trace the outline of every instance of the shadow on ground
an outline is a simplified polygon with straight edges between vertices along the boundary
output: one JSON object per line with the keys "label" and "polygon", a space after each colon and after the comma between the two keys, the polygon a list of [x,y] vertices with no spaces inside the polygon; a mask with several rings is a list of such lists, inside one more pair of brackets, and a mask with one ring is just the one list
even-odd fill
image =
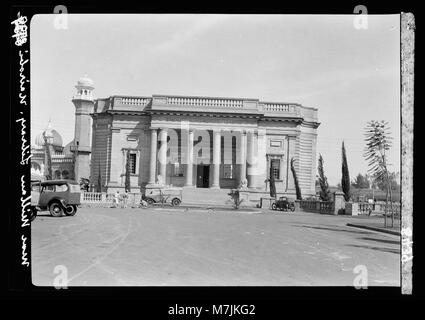
{"label": "shadow on ground", "polygon": [[384,248],[377,247],[364,245],[347,245],[349,246],[359,248],[363,248],[368,249],[375,250],[383,252],[398,254],[400,254],[400,249]]}
{"label": "shadow on ground", "polygon": [[394,240],[380,239],[365,237],[360,237],[362,238],[358,238],[362,240],[373,241],[384,243],[391,244],[400,244],[400,241]]}
{"label": "shadow on ground", "polygon": [[326,227],[311,226],[305,225],[294,225],[292,226],[298,227],[314,229],[321,230],[333,231],[340,232],[354,233],[357,234],[373,235],[373,233],[365,231],[355,230],[349,230],[344,228]]}

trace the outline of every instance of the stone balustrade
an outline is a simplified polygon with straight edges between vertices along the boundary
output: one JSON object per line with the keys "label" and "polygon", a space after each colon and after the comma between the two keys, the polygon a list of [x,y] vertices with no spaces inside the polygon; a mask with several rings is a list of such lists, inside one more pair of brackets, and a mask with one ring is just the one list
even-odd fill
{"label": "stone balustrade", "polygon": [[212,98],[190,97],[180,97],[166,96],[166,104],[173,105],[196,106],[205,107],[234,108],[243,109],[243,100],[241,99]]}
{"label": "stone balustrade", "polygon": [[[82,205],[90,205],[111,206],[115,197],[115,194],[111,193],[89,192],[81,192],[80,201]],[[128,193],[128,206],[138,206],[140,202],[141,198],[141,193]]]}
{"label": "stone balustrade", "polygon": [[269,113],[273,113],[290,112],[294,112],[296,106],[295,105],[279,103],[263,103],[263,108],[264,112]]}
{"label": "stone balustrade", "polygon": [[[391,215],[391,203],[386,204],[385,202],[379,202],[375,204],[372,204],[364,202],[359,202],[357,206],[358,207],[357,212],[358,210],[358,214],[369,214],[369,212],[382,213],[387,212],[387,215]],[[394,212],[394,216],[398,218],[400,215],[401,204],[397,202],[393,202],[392,207]]]}
{"label": "stone balustrade", "polygon": [[148,97],[141,97],[121,96],[114,96],[113,99],[113,109],[118,110],[142,110],[146,107],[152,102],[152,98]]}
{"label": "stone balustrade", "polygon": [[149,110],[156,111],[170,111],[191,110],[209,111],[214,109],[229,113],[243,113],[264,114],[270,117],[301,117],[301,109],[303,108],[307,118],[315,119],[316,115],[314,114],[315,110],[307,108],[295,103],[263,102],[257,99],[237,98],[213,97],[185,96],[161,95],[154,95],[150,97],[146,96],[115,96],[111,97],[113,102],[111,105],[113,110],[144,111],[146,107],[150,107]]}
{"label": "stone balustrade", "polygon": [[151,99],[149,98],[128,97],[122,97],[121,100],[121,104],[126,105],[147,106],[151,101]]}
{"label": "stone balustrade", "polygon": [[80,202],[83,203],[103,202],[106,200],[106,195],[105,193],[93,192],[82,192]]}
{"label": "stone balustrade", "polygon": [[308,200],[298,200],[300,209],[305,210],[303,211],[314,212],[324,214],[333,214],[335,210],[335,203],[331,201],[327,202],[328,201]]}

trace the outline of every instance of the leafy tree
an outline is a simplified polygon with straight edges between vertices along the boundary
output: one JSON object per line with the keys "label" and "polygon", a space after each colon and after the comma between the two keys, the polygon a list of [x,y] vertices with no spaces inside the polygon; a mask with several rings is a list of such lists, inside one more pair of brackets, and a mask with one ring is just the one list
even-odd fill
{"label": "leafy tree", "polygon": [[343,141],[342,143],[342,175],[341,184],[342,190],[344,193],[344,198],[347,203],[350,199],[350,179],[349,172],[346,155],[346,151],[345,146]]}
{"label": "leafy tree", "polygon": [[386,152],[391,148],[391,139],[388,124],[386,121],[377,121],[371,120],[367,125],[365,129],[365,136],[366,146],[364,155],[366,160],[368,161],[369,171],[376,181],[380,181],[384,183],[386,191],[386,207],[384,217],[385,217],[384,222],[386,228],[387,224],[388,195],[391,203],[391,215],[392,227],[394,224],[394,215],[392,203],[392,192],[390,174],[388,167],[389,165]]}
{"label": "leafy tree", "polygon": [[79,182],[80,188],[80,189],[85,191],[89,191],[90,187],[90,180],[86,178],[81,177]]}
{"label": "leafy tree", "polygon": [[370,187],[369,178],[368,180],[368,175],[363,175],[359,173],[356,177],[356,179],[352,182],[352,186],[359,189],[367,189]]}
{"label": "leafy tree", "polygon": [[294,164],[295,160],[292,156],[291,161],[291,171],[293,176],[296,193],[296,196],[297,200],[302,200],[302,198],[301,189],[300,189],[298,180],[297,175]]}
{"label": "leafy tree", "polygon": [[[398,192],[399,192],[400,188],[397,178],[398,173],[394,172],[389,172],[389,180],[391,188],[391,190]],[[376,185],[378,189],[385,191],[386,191],[386,180],[384,179],[377,179],[376,181]]]}
{"label": "leafy tree", "polygon": [[324,162],[323,158],[321,154],[319,154],[318,165],[318,177],[321,190],[320,193],[320,199],[323,201],[330,201],[331,197],[329,187],[327,180],[327,178],[324,173],[324,170],[323,166]]}

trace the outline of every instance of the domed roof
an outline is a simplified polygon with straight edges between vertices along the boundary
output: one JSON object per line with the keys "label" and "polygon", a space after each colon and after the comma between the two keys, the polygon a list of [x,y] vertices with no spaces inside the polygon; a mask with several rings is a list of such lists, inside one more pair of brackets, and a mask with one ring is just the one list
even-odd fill
{"label": "domed roof", "polygon": [[56,130],[52,129],[51,130],[51,125],[50,120],[48,126],[48,127],[35,137],[35,144],[38,146],[43,146],[45,145],[44,136],[50,140],[51,145],[55,146],[62,147],[63,143],[62,137],[61,136]]}
{"label": "domed roof", "polygon": [[93,87],[94,84],[92,79],[90,79],[86,74],[85,76],[80,78],[77,83],[77,86],[82,86]]}

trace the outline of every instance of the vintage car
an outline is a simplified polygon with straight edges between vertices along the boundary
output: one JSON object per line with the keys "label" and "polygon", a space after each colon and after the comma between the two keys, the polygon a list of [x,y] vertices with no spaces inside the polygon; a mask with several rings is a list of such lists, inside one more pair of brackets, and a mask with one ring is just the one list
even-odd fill
{"label": "vintage car", "polygon": [[146,190],[142,198],[144,200],[150,205],[155,203],[159,203],[163,204],[169,202],[173,206],[179,206],[182,200],[182,188],[176,187],[159,187],[157,188],[150,188]]}
{"label": "vintage car", "polygon": [[280,197],[279,199],[275,201],[272,205],[272,209],[275,210],[289,211],[288,210],[292,211],[295,211],[295,203],[291,201],[289,201],[287,197]]}
{"label": "vintage car", "polygon": [[80,192],[81,194],[80,186],[77,182],[70,180],[49,180],[47,181],[32,181],[31,186],[31,206],[33,214],[31,221],[35,218],[37,211],[49,211],[52,216],[57,217],[61,216],[64,214],[68,216],[72,216],[76,214],[77,208],[80,204]]}

